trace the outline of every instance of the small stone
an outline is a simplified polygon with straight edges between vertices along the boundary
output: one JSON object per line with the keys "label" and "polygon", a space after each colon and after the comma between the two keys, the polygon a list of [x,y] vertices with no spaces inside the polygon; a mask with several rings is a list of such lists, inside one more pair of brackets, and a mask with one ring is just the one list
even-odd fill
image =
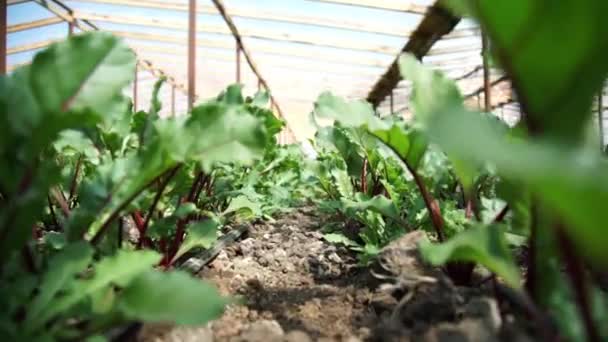
{"label": "small stone", "polygon": [[342,260],[338,254],[334,252],[331,252],[327,257],[327,259],[335,263],[342,263]]}
{"label": "small stone", "polygon": [[502,325],[502,321],[499,309],[498,304],[495,299],[487,297],[483,297],[479,298],[474,298],[469,301],[465,306],[464,311],[466,316],[471,316],[475,318],[479,318],[483,320],[489,328],[491,328],[494,332],[498,332]]}
{"label": "small stone", "polygon": [[289,332],[285,337],[285,341],[288,342],[309,342],[313,340],[304,332],[297,330],[296,330]]}
{"label": "small stone", "polygon": [[266,256],[262,256],[262,257],[258,259],[258,264],[259,264],[264,267],[267,267],[270,263],[270,262]]}
{"label": "small stone", "polygon": [[241,339],[245,341],[254,342],[279,341],[283,339],[284,332],[282,328],[277,321],[273,320],[262,320],[252,323],[241,335]]}
{"label": "small stone", "polygon": [[240,254],[244,256],[248,256],[252,255],[254,250],[255,244],[255,239],[253,238],[248,238],[241,241],[238,246],[239,246],[239,250]]}

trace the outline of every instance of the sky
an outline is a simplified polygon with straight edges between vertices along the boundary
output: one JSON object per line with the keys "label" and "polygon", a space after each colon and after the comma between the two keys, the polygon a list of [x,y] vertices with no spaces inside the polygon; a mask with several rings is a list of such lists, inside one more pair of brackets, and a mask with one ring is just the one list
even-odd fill
{"label": "sky", "polygon": [[[252,38],[245,38],[245,43],[270,86],[289,123],[299,138],[309,137],[314,131],[307,119],[315,98],[321,91],[330,90],[340,95],[356,97],[365,95],[394,59],[394,54],[359,51]],[[252,12],[263,11],[354,22],[366,25],[389,27],[401,32],[408,32],[415,28],[422,16],[399,12],[305,0],[224,0],[225,5],[229,12],[233,8]],[[348,30],[234,17],[235,24],[241,31],[256,30],[287,34],[291,37],[310,37],[319,42],[353,42],[357,45],[398,50],[406,43],[406,37],[357,32]],[[101,22],[93,22],[104,30],[163,35],[175,39],[178,43],[161,43],[131,39],[125,40],[130,45],[145,48],[155,47],[153,52],[139,53],[142,57],[152,61],[170,74],[185,82],[186,74],[185,46],[180,43],[186,41],[187,33],[183,31]],[[199,47],[197,51],[197,93],[203,98],[215,96],[219,91],[235,81],[234,49]],[[187,13],[183,12],[120,6],[81,1],[62,1],[78,12],[93,14],[138,17],[181,23],[187,23]],[[67,23],[53,25],[9,34],[7,41],[8,48],[54,39],[64,38],[67,33]],[[36,3],[28,2],[8,7],[8,25],[12,25],[50,17],[54,15]],[[198,28],[222,27],[226,24],[219,15],[197,14]],[[197,32],[197,39],[220,45],[234,40],[230,35]],[[8,55],[8,66],[29,62],[36,50]],[[257,82],[246,66],[242,66],[245,91],[255,92]],[[142,83],[139,102],[144,103],[150,100],[147,89],[155,80],[140,73]],[[438,48],[477,44],[475,40],[456,40],[437,43]],[[185,96],[178,94],[178,110],[185,110]],[[287,49],[305,57],[289,57],[281,52]],[[353,64],[363,60],[375,62],[374,66]],[[166,102],[171,93],[167,87],[161,94]],[[306,57],[312,55],[322,56],[327,62]],[[165,2],[188,4],[185,0],[164,1]],[[427,5],[433,1],[419,0],[415,3]],[[198,0],[199,4],[212,5],[211,1]],[[471,23],[463,22],[458,27],[470,27]],[[280,52],[271,54],[262,52],[270,50]],[[442,60],[439,55],[434,60]]]}

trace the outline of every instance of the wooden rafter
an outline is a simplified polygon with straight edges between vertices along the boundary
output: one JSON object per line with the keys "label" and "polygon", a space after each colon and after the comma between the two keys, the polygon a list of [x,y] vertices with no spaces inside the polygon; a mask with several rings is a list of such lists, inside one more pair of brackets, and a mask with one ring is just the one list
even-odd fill
{"label": "wooden rafter", "polygon": [[[294,43],[334,48],[357,51],[372,52],[382,54],[393,55],[400,51],[392,46],[373,44],[362,44],[358,41],[332,38],[332,35],[321,35],[301,33],[294,35],[287,33],[277,32],[276,30],[260,28],[254,29],[240,29],[239,33],[244,37],[275,41]],[[175,20],[164,20],[152,19],[139,16],[128,16],[106,15],[80,12],[76,12],[75,15],[78,19],[100,22],[107,22],[128,25],[134,25],[167,29],[185,31],[187,30],[187,22]],[[222,25],[215,25],[207,22],[204,27],[198,28],[198,32],[229,35],[232,34],[229,29]],[[456,38],[469,37],[473,37],[471,30],[464,30],[453,33],[452,37]]]}
{"label": "wooden rafter", "polygon": [[[449,33],[459,23],[461,18],[456,16],[444,7],[437,1],[433,6],[429,8],[416,30],[402,50],[402,52],[411,53],[419,59],[426,55],[434,44],[443,36]],[[397,84],[401,78],[399,70],[398,61],[398,55],[386,73],[376,82],[366,99],[374,106],[379,105],[382,101],[392,90]]]}
{"label": "wooden rafter", "polygon": [[26,30],[36,28],[42,27],[55,24],[65,22],[62,18],[55,16],[54,17],[46,18],[19,24],[12,25],[7,28],[7,33],[12,33]]}
{"label": "wooden rafter", "polygon": [[[407,36],[402,27],[397,27],[364,22],[356,20],[349,20],[339,19],[329,16],[309,16],[301,14],[294,14],[283,12],[270,11],[258,8],[254,11],[246,9],[235,8],[231,8],[228,14],[233,17],[237,17],[257,20],[281,22],[322,27],[336,29],[343,29],[361,32],[387,35],[397,37],[403,37]],[[99,3],[115,5],[155,9],[179,11],[183,12],[187,11],[186,5],[181,3],[170,3],[151,0],[76,0],[80,2],[91,3]],[[212,15],[218,14],[217,9],[213,6],[201,4],[197,7],[197,13]]]}
{"label": "wooden rafter", "polygon": [[310,1],[331,3],[361,7],[365,7],[370,8],[386,10],[416,14],[424,14],[427,8],[426,6],[415,4],[409,1],[385,0],[307,0]]}

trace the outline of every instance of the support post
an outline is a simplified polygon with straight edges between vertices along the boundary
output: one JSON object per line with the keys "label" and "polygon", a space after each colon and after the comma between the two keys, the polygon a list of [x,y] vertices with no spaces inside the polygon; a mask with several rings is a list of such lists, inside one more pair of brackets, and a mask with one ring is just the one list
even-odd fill
{"label": "support post", "polygon": [[489,70],[488,59],[487,57],[489,53],[488,48],[488,39],[486,34],[482,30],[482,50],[483,70],[484,92],[484,110],[489,113],[491,110],[491,90]]}
{"label": "support post", "polygon": [[390,113],[391,115],[394,114],[394,99],[393,94],[394,90],[391,90],[390,95]]}
{"label": "support post", "polygon": [[257,87],[258,93],[261,89],[262,84],[261,86],[261,80],[258,78],[258,79]]}
{"label": "support post", "polygon": [[241,83],[241,49],[240,45],[237,40],[236,45],[236,81],[237,83]]}
{"label": "support post", "polygon": [[188,110],[191,110],[193,106],[196,92],[196,87],[195,83],[196,75],[196,64],[195,66],[196,58],[196,0],[189,0],[189,10],[188,33]]}
{"label": "support post", "polygon": [[68,21],[67,23],[68,25],[68,35],[69,37],[73,35],[74,33],[74,24],[73,20],[75,20],[74,18],[74,14],[72,10],[68,11],[69,15],[72,19],[72,21]]}
{"label": "support post", "polygon": [[174,116],[175,116],[175,91],[176,89],[174,84],[171,88],[171,115]]}
{"label": "support post", "polygon": [[7,43],[6,45],[7,37],[7,1],[1,0],[0,3],[0,75],[5,75],[7,72]]}
{"label": "support post", "polygon": [[133,112],[135,113],[137,112],[138,102],[137,104],[138,94],[138,66],[137,63],[135,69],[134,74],[133,93]]}

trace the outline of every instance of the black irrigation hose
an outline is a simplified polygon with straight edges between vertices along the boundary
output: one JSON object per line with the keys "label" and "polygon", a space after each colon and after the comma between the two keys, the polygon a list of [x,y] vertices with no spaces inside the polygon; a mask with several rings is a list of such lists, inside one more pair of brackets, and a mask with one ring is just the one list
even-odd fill
{"label": "black irrigation hose", "polygon": [[[241,224],[232,229],[220,238],[218,240],[211,249],[205,250],[198,254],[190,257],[185,260],[177,268],[190,272],[192,274],[197,274],[205,266],[215,259],[216,256],[224,249],[236,241],[248,231],[250,226],[249,224]],[[116,342],[122,342],[133,341],[143,326],[143,322],[135,321],[113,329],[107,332],[105,336],[109,341]]]}

